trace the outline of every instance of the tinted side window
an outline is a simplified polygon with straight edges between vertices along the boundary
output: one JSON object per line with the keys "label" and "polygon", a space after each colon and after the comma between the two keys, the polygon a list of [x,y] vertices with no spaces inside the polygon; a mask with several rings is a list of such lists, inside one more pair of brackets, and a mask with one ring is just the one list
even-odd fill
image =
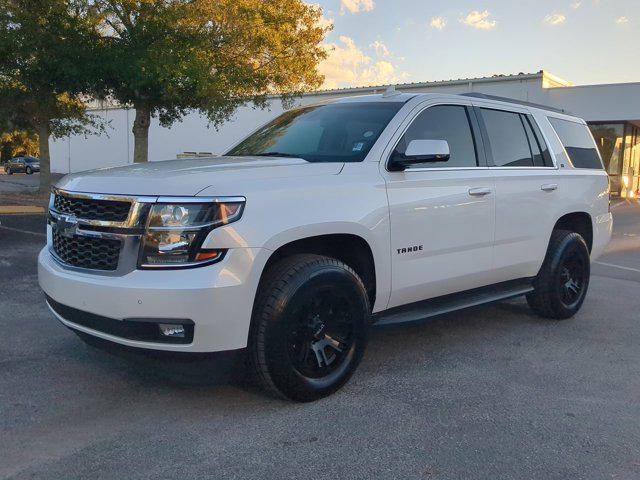
{"label": "tinted side window", "polygon": [[545,164],[540,146],[536,137],[528,120],[525,116],[521,116],[521,119],[525,128],[530,147],[533,160],[534,166],[545,166]]}
{"label": "tinted side window", "polygon": [[542,156],[544,162],[544,166],[551,167],[555,166],[548,147],[546,143],[543,135],[535,119],[530,115],[526,115],[526,118],[538,142],[538,144],[541,150]]}
{"label": "tinted side window", "polygon": [[404,154],[409,143],[413,140],[447,140],[450,150],[450,159],[445,162],[424,163],[419,167],[472,167],[477,165],[475,145],[466,107],[451,105],[441,105],[428,108],[418,115],[403,136],[396,147],[396,152]]}
{"label": "tinted side window", "polygon": [[534,165],[528,139],[521,119],[520,114],[516,113],[482,108],[482,116],[487,132],[494,163],[495,166],[516,166],[529,167]]}
{"label": "tinted side window", "polygon": [[579,168],[602,169],[603,167],[596,145],[590,132],[587,126],[582,124],[556,118],[548,117],[549,120],[565,148],[571,162],[575,168]]}

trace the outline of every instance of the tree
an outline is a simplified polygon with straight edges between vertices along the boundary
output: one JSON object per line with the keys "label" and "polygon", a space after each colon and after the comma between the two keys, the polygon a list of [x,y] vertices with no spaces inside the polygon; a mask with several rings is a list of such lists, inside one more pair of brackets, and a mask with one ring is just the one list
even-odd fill
{"label": "tree", "polygon": [[36,157],[39,155],[38,144],[38,140],[37,136],[24,130],[18,130],[10,132],[4,133],[0,135],[0,164],[5,162],[10,159],[17,156],[29,156]]}
{"label": "tree", "polygon": [[267,106],[268,95],[280,95],[286,103],[302,91],[318,88],[324,80],[315,67],[327,54],[320,44],[329,28],[320,25],[321,10],[297,0],[96,0],[89,3],[88,15],[96,15],[100,22],[97,30],[103,38],[100,64],[105,69],[100,76],[105,91],[120,104],[133,107],[136,113],[132,131],[134,136],[134,162],[148,161],[148,135],[151,118],[158,117],[161,126],[169,126],[192,110],[199,110],[215,127],[228,118],[238,106],[249,103],[259,108]]}
{"label": "tree", "polygon": [[38,134],[41,170],[40,179],[40,190],[48,189],[50,182],[50,167],[49,140],[51,136],[57,137],[105,129],[98,118],[87,115],[82,93],[90,90],[90,85],[97,73],[92,71],[93,55],[99,43],[91,17],[86,15],[84,10],[74,7],[66,0],[0,0],[0,118],[5,119],[2,131],[25,130]]}

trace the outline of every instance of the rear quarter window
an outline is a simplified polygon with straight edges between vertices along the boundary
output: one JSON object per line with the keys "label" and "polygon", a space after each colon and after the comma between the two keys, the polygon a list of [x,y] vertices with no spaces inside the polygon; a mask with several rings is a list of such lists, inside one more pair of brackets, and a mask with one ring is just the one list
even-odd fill
{"label": "rear quarter window", "polygon": [[549,121],[556,132],[565,149],[570,161],[575,168],[598,169],[603,169],[603,165],[595,143],[591,134],[587,126],[583,124],[556,118],[548,117]]}

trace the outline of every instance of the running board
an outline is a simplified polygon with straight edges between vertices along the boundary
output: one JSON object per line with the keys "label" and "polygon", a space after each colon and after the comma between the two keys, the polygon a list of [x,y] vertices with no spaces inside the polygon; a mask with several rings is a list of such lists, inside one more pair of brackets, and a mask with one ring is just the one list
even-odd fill
{"label": "running board", "polygon": [[530,279],[520,279],[479,288],[467,291],[439,297],[394,308],[373,314],[373,325],[378,326],[387,326],[420,322],[433,317],[460,310],[521,296],[534,290]]}

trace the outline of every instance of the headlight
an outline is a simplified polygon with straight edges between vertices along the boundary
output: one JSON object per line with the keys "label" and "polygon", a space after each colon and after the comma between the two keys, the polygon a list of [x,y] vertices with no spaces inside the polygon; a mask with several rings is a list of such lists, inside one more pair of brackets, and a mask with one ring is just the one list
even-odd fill
{"label": "headlight", "polygon": [[244,206],[244,201],[233,202],[213,203],[156,203],[150,209],[144,236],[143,237],[139,264],[139,268],[179,268],[199,266],[216,262],[222,258],[223,250],[202,249],[201,246],[209,232],[216,227],[234,222],[241,217]]}

